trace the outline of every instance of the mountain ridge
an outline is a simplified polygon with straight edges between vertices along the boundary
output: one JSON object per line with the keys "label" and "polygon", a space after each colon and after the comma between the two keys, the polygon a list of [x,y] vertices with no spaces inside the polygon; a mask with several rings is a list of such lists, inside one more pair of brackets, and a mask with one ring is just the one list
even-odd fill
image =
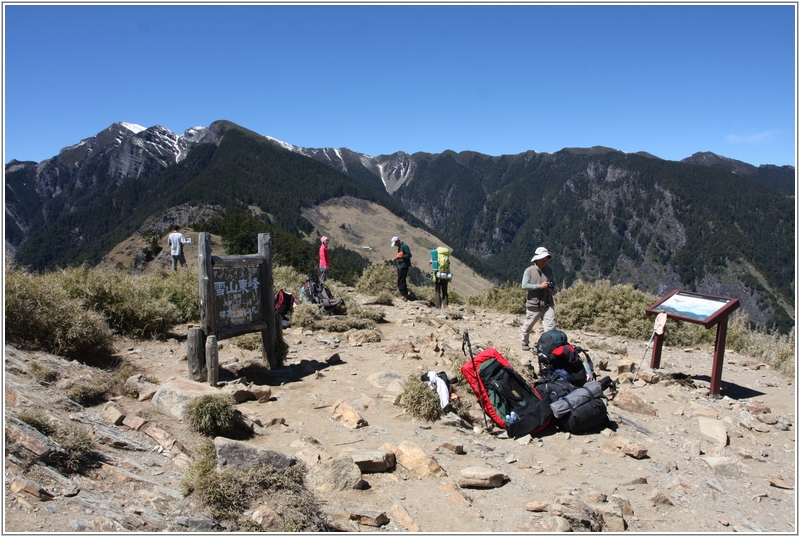
{"label": "mountain ridge", "polygon": [[[554,254],[553,268],[564,286],[578,279],[614,278],[656,293],[677,287],[741,295],[751,319],[758,324],[793,323],[794,311],[787,311],[794,288],[794,210],[789,195],[763,182],[781,185],[794,176],[794,167],[758,167],[707,153],[696,153],[685,162],[665,161],[645,152],[630,154],[607,147],[566,148],[554,153],[525,152],[515,155],[488,156],[474,151],[369,156],[344,148],[300,148],[223,120],[207,127],[194,127],[179,136],[159,126],[141,130],[119,123],[41,163],[9,162],[6,167],[6,252],[21,246],[24,259],[38,259],[39,266],[99,258],[144,224],[144,216],[135,212],[157,212],[186,203],[255,205],[275,223],[293,233],[310,234],[314,227],[298,210],[346,195],[377,201],[414,224],[433,231],[454,250],[454,255],[495,282],[516,281],[535,247],[546,243]],[[95,228],[103,224],[107,227],[101,247]],[[126,208],[109,215],[107,206]],[[309,160],[288,158],[288,152]]]}

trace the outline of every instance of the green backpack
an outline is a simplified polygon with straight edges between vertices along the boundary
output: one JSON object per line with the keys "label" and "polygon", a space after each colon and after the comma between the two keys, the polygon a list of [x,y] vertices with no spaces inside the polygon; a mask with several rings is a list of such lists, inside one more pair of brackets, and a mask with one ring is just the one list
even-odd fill
{"label": "green backpack", "polygon": [[434,279],[448,280],[452,279],[452,275],[450,273],[449,259],[450,251],[447,247],[440,247],[435,250],[431,250],[433,262],[433,267]]}

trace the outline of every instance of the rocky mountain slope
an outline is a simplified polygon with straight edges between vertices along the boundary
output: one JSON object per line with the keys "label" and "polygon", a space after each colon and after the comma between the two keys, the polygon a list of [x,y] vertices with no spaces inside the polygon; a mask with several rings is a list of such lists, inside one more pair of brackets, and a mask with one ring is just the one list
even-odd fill
{"label": "rocky mountain slope", "polygon": [[6,167],[6,252],[37,269],[99,259],[123,239],[140,230],[143,219],[185,204],[235,205],[242,209],[255,206],[287,231],[309,233],[313,226],[297,212],[346,194],[378,202],[447,243],[465,263],[493,282],[516,281],[535,247],[546,244],[554,256],[551,264],[558,280],[567,286],[578,279],[608,278],[661,296],[676,288],[738,298],[752,322],[787,332],[794,324],[794,208],[789,193],[793,193],[794,167],[753,166],[707,153],[698,153],[682,162],[665,161],[644,153],[628,154],[608,148],[568,148],[552,154],[530,151],[516,155],[489,156],[469,151],[368,156],[343,148],[305,149],[248,131],[223,120],[191,129],[179,136],[159,127],[148,128],[119,123],[41,163],[10,162]]}
{"label": "rocky mountain slope", "polygon": [[[463,385],[455,385],[456,393],[470,405],[471,424],[449,414],[435,422],[418,421],[393,403],[405,380],[432,371],[452,372],[465,358],[461,335],[467,330],[475,353],[492,346],[515,363],[529,363],[531,356],[517,349],[521,316],[455,309],[433,310],[421,303],[399,303],[385,308],[387,321],[374,330],[334,333],[288,328],[283,335],[290,348],[286,366],[265,372],[258,353],[224,340],[220,346],[221,385],[216,388],[188,381],[185,326],[177,326],[166,342],[117,340],[117,358],[141,369],[152,383],[130,378],[131,395],[85,408],[66,397],[71,387],[101,372],[88,366],[40,353],[5,348],[5,532],[223,531],[226,522],[213,519],[196,496],[181,494],[181,484],[204,439],[180,417],[187,397],[229,391],[241,399],[238,408],[257,433],[247,441],[215,439],[217,457],[224,460],[231,451],[307,467],[306,484],[323,507],[332,527],[345,531],[504,532],[520,531],[739,532],[797,532],[795,388],[792,380],[745,356],[727,352],[723,373],[723,399],[708,399],[711,348],[664,348],[661,370],[649,371],[646,360],[633,385],[631,372],[641,362],[647,343],[593,333],[569,332],[570,340],[588,349],[600,373],[617,379],[620,391],[609,404],[611,426],[599,432],[576,436],[553,429],[514,441],[497,428],[487,429],[475,396]],[[58,471],[46,462],[59,447],[15,419],[24,409],[41,411],[57,424],[78,426],[89,432],[94,443],[96,465],[74,475]],[[256,502],[243,507],[247,516],[270,532],[286,530],[289,506]],[[56,378],[40,381],[42,370],[55,371]],[[367,309],[372,298],[353,295]],[[531,380],[531,369],[521,365],[521,372]]]}

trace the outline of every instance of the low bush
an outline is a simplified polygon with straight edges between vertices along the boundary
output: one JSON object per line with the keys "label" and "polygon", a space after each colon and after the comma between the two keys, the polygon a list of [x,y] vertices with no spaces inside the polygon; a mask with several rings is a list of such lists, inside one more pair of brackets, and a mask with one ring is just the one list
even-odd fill
{"label": "low bush", "polygon": [[212,437],[219,436],[239,436],[245,427],[240,414],[236,411],[236,402],[231,394],[218,394],[216,395],[205,395],[187,407],[187,420],[191,428],[203,435]]}
{"label": "low bush", "polygon": [[57,427],[52,423],[48,416],[38,409],[24,409],[18,414],[17,418],[21,421],[29,425],[46,436],[51,436],[57,431]]}
{"label": "low bush", "polygon": [[413,374],[406,379],[402,386],[403,390],[395,399],[394,404],[404,409],[414,417],[427,421],[437,421],[443,414],[437,392],[429,387],[427,383],[423,382],[419,377]]}
{"label": "low bush", "polygon": [[520,288],[519,284],[515,284],[508,282],[496,287],[494,287],[482,293],[470,296],[466,301],[467,305],[495,311],[517,314],[525,314],[526,291]]}
{"label": "low bush", "polygon": [[356,292],[368,295],[377,296],[383,293],[387,293],[393,296],[397,296],[397,271],[393,264],[373,264],[366,268],[361,276],[357,281],[355,287]]}
{"label": "low bush", "polygon": [[241,468],[230,468],[220,471],[215,469],[215,450],[213,442],[207,441],[201,447],[193,465],[189,468],[181,485],[183,495],[191,495],[216,518],[229,524],[228,531],[264,531],[261,527],[245,514],[258,504],[270,505],[279,516],[286,532],[319,532],[334,530],[313,494],[303,486],[303,470],[299,465],[281,469],[265,464]]}
{"label": "low bush", "polygon": [[83,427],[76,425],[66,425],[68,426],[58,427],[56,432],[52,435],[52,439],[56,441],[63,449],[65,453],[55,455],[52,462],[53,466],[67,474],[81,473],[94,466],[95,462],[92,457],[94,445],[91,435]]}
{"label": "low bush", "polygon": [[40,350],[72,359],[88,359],[107,356],[113,353],[113,336],[102,314],[88,307],[84,301],[71,296],[57,275],[38,276],[19,268],[7,267],[5,279],[5,333],[8,341],[22,348],[30,350]]}
{"label": "low bush", "polygon": [[29,367],[30,372],[38,382],[47,384],[56,381],[59,377],[59,372],[47,366],[43,366],[36,362],[32,362]]}
{"label": "low bush", "polygon": [[92,406],[107,401],[113,394],[112,386],[106,380],[103,375],[99,375],[77,381],[66,390],[66,396],[70,399],[83,406]]}

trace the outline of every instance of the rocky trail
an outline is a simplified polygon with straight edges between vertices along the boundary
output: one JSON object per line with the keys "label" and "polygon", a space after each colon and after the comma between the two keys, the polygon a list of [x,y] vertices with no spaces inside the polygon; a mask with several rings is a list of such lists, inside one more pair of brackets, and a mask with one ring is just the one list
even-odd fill
{"label": "rocky trail", "polygon": [[[224,532],[226,524],[211,517],[193,495],[183,496],[180,485],[204,438],[190,429],[184,418],[186,403],[202,393],[232,392],[256,434],[249,440],[215,439],[218,464],[236,465],[245,460],[269,460],[277,464],[306,464],[306,486],[314,492],[333,526],[341,531],[426,532],[606,531],[617,532],[797,532],[795,381],[745,356],[727,351],[723,372],[723,399],[708,398],[713,348],[664,348],[660,370],[649,371],[649,353],[633,385],[631,372],[641,361],[647,342],[568,330],[569,340],[589,350],[599,374],[618,380],[619,392],[608,405],[612,426],[594,434],[574,435],[551,428],[541,434],[513,440],[497,427],[488,431],[476,399],[464,384],[456,390],[471,403],[471,424],[451,413],[434,423],[414,419],[394,402],[406,378],[437,370],[454,377],[454,365],[463,361],[462,332],[468,331],[475,353],[490,346],[519,362],[530,362],[532,355],[519,349],[518,334],[522,316],[451,308],[437,311],[420,302],[395,303],[375,329],[335,333],[288,328],[283,333],[290,350],[284,366],[264,375],[259,353],[224,341],[220,344],[221,387],[189,382],[185,339],[190,326],[176,326],[174,337],[164,342],[118,340],[116,354],[145,372],[151,383],[129,379],[139,397],[127,396],[86,408],[64,396],[69,386],[94,374],[91,367],[42,353],[5,348],[5,532]],[[38,409],[59,423],[80,425],[91,433],[98,465],[66,476],[46,463],[60,446],[16,418],[25,409]],[[251,505],[247,514],[267,531],[286,531],[279,505]],[[32,373],[33,363],[58,371],[58,381],[41,382]],[[370,297],[355,297],[367,307]],[[528,367],[519,372],[532,380]]]}

